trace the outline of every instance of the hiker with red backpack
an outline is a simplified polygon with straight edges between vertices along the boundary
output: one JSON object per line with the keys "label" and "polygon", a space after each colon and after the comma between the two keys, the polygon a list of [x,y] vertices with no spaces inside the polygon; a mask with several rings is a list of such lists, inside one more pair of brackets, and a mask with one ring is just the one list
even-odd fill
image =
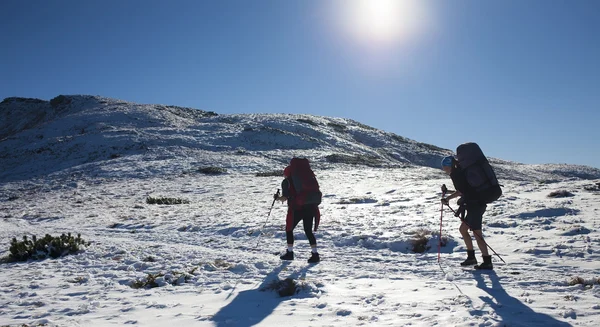
{"label": "hiker with red backpack", "polygon": [[303,223],[304,231],[311,247],[311,256],[308,260],[309,263],[316,263],[320,261],[319,253],[317,251],[317,243],[313,231],[313,218],[314,220],[314,231],[317,231],[320,220],[320,212],[318,206],[321,202],[322,197],[316,177],[310,166],[309,160],[303,158],[294,158],[290,161],[290,165],[284,169],[284,179],[281,185],[282,195],[275,194],[274,198],[283,202],[287,200],[288,210],[286,220],[286,232],[287,246],[286,253],[279,257],[283,260],[294,260],[293,243],[294,245],[294,237],[293,230],[301,220]]}
{"label": "hiker with red backpack", "polygon": [[[462,223],[459,229],[467,248],[467,259],[461,263],[461,267],[475,265],[474,269],[481,269],[492,270],[493,266],[488,250],[488,246],[483,237],[482,230],[482,220],[488,204],[496,200],[501,196],[502,192],[494,171],[478,145],[472,142],[458,145],[456,158],[450,156],[444,157],[441,164],[443,171],[450,175],[456,191],[447,197],[442,198],[442,202],[448,206],[449,200],[460,197],[457,203],[459,207],[455,215],[461,219]],[[478,266],[469,229],[472,230],[484,262]]]}

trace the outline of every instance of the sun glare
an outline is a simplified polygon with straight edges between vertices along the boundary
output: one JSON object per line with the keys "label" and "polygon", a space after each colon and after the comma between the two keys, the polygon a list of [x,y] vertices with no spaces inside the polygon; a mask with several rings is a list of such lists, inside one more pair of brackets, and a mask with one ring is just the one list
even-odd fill
{"label": "sun glare", "polygon": [[416,36],[425,26],[428,20],[426,13],[425,2],[421,0],[346,0],[337,2],[335,10],[338,24],[346,34],[354,40],[367,45],[382,47],[395,45],[407,41]]}

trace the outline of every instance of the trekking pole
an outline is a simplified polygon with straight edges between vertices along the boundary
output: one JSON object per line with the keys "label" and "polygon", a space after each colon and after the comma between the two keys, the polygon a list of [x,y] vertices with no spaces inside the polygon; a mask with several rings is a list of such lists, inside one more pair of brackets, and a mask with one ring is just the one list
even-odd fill
{"label": "trekking pole", "polygon": [[255,248],[258,247],[259,241],[260,243],[260,238],[262,235],[263,234],[262,231],[265,227],[266,226],[272,210],[277,199],[280,195],[280,189],[277,189],[277,191],[274,195],[273,197],[274,197],[272,204],[270,208],[266,219],[265,222],[261,228],[261,232],[257,241],[257,246],[256,244]]}
{"label": "trekking pole", "polygon": [[[504,263],[506,264],[505,260],[490,246],[489,245],[482,236],[478,236],[478,234],[474,232],[473,234],[483,242],[486,246],[488,248]],[[458,216],[461,221],[461,222],[465,224],[468,228],[472,230],[471,226],[461,217],[458,214],[449,204],[446,204],[446,205],[455,215],[457,218]]]}
{"label": "trekking pole", "polygon": [[[443,201],[441,204],[441,208],[440,213],[441,211],[440,218],[440,233],[438,243],[438,263],[440,262],[441,258],[441,248],[442,228],[442,223],[444,207]],[[447,189],[444,183],[442,186],[442,198],[444,198],[447,190]]]}
{"label": "trekking pole", "polygon": [[275,202],[280,195],[280,189],[277,189],[277,191],[275,195],[274,194],[274,198],[265,222],[262,228],[264,228],[266,225],[271,213],[273,207]]}

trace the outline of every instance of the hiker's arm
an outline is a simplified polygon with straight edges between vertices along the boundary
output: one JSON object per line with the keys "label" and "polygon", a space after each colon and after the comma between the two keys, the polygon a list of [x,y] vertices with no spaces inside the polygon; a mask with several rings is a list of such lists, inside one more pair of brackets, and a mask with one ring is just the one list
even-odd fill
{"label": "hiker's arm", "polygon": [[289,195],[289,183],[288,179],[284,179],[281,184],[282,194],[281,196],[276,199],[283,202],[284,202],[288,199]]}
{"label": "hiker's arm", "polygon": [[457,190],[447,197],[446,198],[448,201],[457,197],[461,196],[462,194],[461,192]]}
{"label": "hiker's arm", "polygon": [[446,204],[448,204],[450,200],[460,196],[463,194],[461,192],[457,190],[450,195],[444,198],[442,198],[442,201]]}

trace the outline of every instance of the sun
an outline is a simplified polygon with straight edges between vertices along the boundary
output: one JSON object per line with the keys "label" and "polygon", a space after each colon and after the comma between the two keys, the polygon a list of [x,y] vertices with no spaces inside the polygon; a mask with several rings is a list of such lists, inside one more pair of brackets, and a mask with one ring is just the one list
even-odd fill
{"label": "sun", "polygon": [[421,0],[348,0],[336,2],[335,19],[338,25],[346,35],[350,36],[352,39],[361,43],[377,46],[388,46],[407,41],[416,36],[426,25],[428,21],[425,2]]}

